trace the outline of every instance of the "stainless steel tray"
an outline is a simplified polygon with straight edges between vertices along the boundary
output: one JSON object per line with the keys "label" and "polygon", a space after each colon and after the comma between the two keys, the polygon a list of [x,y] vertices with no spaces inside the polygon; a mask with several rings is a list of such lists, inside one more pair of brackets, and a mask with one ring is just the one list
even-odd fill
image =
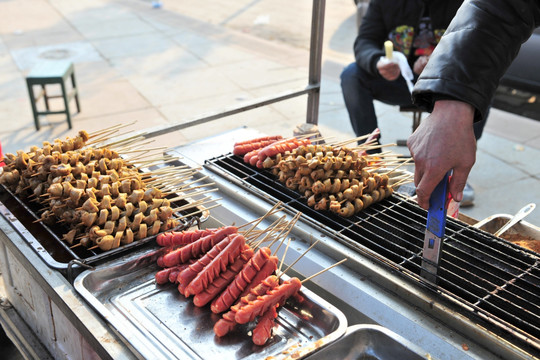
{"label": "stainless steel tray", "polygon": [[289,357],[300,358],[335,340],[344,334],[347,326],[346,318],[342,312],[303,286],[301,293],[305,300],[301,303],[289,302],[280,310],[273,336],[265,346],[255,346],[248,334],[250,328],[244,325],[221,339],[214,335],[213,326],[220,316],[212,313],[208,306],[201,308],[194,306],[191,298],[187,299],[181,296],[174,285],[155,285],[154,275],[159,269],[155,262],[160,253],[159,249],[151,252],[135,254],[131,257],[113,261],[94,270],[88,270],[82,273],[75,279],[74,287],[110,324],[136,355],[143,358],[200,359],[283,359]]}
{"label": "stainless steel tray", "polygon": [[429,358],[428,354],[419,347],[397,334],[384,327],[376,325],[353,325],[348,328],[345,335],[336,341],[317,352],[307,357],[306,360],[317,360],[340,359],[344,360],[363,359],[392,360],[396,359],[419,360]]}
{"label": "stainless steel tray", "polygon": [[[506,224],[508,221],[512,219],[512,215],[508,214],[495,214],[484,219],[473,225],[475,227],[493,234]],[[536,226],[523,220],[518,222],[508,229],[506,233],[513,234],[517,234],[530,237],[537,240],[540,240],[540,227]]]}
{"label": "stainless steel tray", "polygon": [[[512,242],[512,238],[516,239],[523,238],[523,239],[527,238],[537,242],[534,244],[538,247],[538,241],[540,241],[540,227],[527,222],[523,220],[521,220],[508,229],[501,237],[510,242]],[[512,215],[508,214],[495,214],[480,221],[472,226],[482,230],[494,234],[509,221],[512,219]],[[532,248],[522,246],[521,248],[526,251],[530,251],[537,254]],[[520,246],[517,242],[515,246]]]}

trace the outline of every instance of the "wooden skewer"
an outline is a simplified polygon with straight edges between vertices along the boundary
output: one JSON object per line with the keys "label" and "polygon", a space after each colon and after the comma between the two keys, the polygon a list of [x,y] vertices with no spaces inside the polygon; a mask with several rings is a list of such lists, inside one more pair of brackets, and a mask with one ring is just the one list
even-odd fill
{"label": "wooden skewer", "polygon": [[394,185],[397,181],[405,179],[409,179],[411,176],[411,174],[404,174],[390,178],[388,179],[394,181]]}
{"label": "wooden skewer", "polygon": [[[171,191],[169,192],[179,191],[177,187],[175,186],[179,183],[182,183],[192,178],[191,174],[188,175],[180,178],[168,178],[163,181],[160,182],[159,179],[155,179],[153,182],[149,182],[145,185],[149,186],[153,186],[159,189],[163,189],[163,191]],[[153,184],[155,181],[155,185]]]}
{"label": "wooden skewer", "polygon": [[[284,238],[286,238],[292,230],[294,226],[302,214],[301,212],[298,212],[293,218],[290,223],[289,225],[289,229],[288,230],[284,236]],[[280,244],[276,250],[276,253],[281,245],[281,244]]]}
{"label": "wooden skewer", "polygon": [[366,135],[365,135],[351,139],[332,144],[332,146],[338,147],[343,146],[347,144],[357,142],[368,138],[372,134],[368,134]]}
{"label": "wooden skewer", "polygon": [[109,132],[117,128],[126,127],[126,126],[130,126],[136,123],[136,121],[133,121],[133,122],[126,124],[119,124],[111,126],[110,127],[98,130],[89,134],[89,139],[90,139],[97,136],[103,134],[101,133]]}
{"label": "wooden skewer", "polygon": [[318,243],[320,239],[317,239],[310,247],[291,264],[281,273],[279,274],[278,278],[282,276],[281,275],[285,273],[301,259],[306,253],[310,250]]}
{"label": "wooden skewer", "polygon": [[280,244],[276,250],[274,252],[275,254],[285,239],[286,237],[283,236],[284,232],[286,231],[289,226],[289,222],[285,221],[285,216],[282,217],[283,221],[283,225],[281,222],[275,226],[275,231],[280,231],[274,238],[268,246],[268,247],[272,247],[276,242],[283,238],[280,242]]}
{"label": "wooden skewer", "polygon": [[[172,181],[162,181],[162,185],[166,185],[171,187],[170,191],[181,191],[193,184],[194,184],[203,180],[207,178],[206,177],[199,179],[193,181],[185,184],[185,180],[189,180],[193,177],[190,175],[180,179],[174,177],[170,178]],[[194,187],[190,187],[188,190],[215,185],[215,183],[205,183],[207,184],[202,184]],[[161,179],[156,179],[154,180],[158,181],[164,178],[159,178]],[[169,176],[165,179],[168,180]]]}
{"label": "wooden skewer", "polygon": [[130,141],[134,143],[139,143],[143,140],[141,138],[134,140],[128,140],[130,139],[118,141],[117,143],[105,143],[112,138],[111,137],[119,136],[122,134],[116,134],[110,133],[112,134],[105,134],[102,136],[91,141],[87,142],[85,147],[87,150],[100,149],[107,149],[119,152],[115,149],[124,145]]}
{"label": "wooden skewer", "polygon": [[316,132],[312,133],[305,134],[298,136],[294,136],[290,139],[295,138],[301,140],[309,138],[313,136],[315,136],[320,135]]}
{"label": "wooden skewer", "polygon": [[377,160],[383,158],[388,155],[393,153],[391,152],[393,151],[387,151],[383,152],[375,154],[368,154],[364,156],[369,159],[370,158],[377,158]]}
{"label": "wooden skewer", "polygon": [[122,153],[122,155],[133,152],[140,152],[149,151],[162,150],[168,148],[166,147],[162,147],[150,148],[146,146],[154,142],[154,140],[148,140],[150,141],[140,142],[142,143],[137,143],[133,146],[129,145],[126,145],[122,147],[117,147],[116,149],[117,151]]}
{"label": "wooden skewer", "polygon": [[289,238],[289,240],[287,244],[286,248],[283,255],[279,266],[277,270],[279,274],[280,272],[281,274],[281,269],[285,258],[288,250],[290,246],[291,240],[291,238]]}
{"label": "wooden skewer", "polygon": [[331,269],[332,268],[337,266],[341,264],[347,260],[347,258],[345,258],[340,261],[318,272],[301,281],[302,284],[323,273]]}
{"label": "wooden skewer", "polygon": [[[388,168],[392,166],[401,166],[402,162],[403,161],[398,161],[394,162],[386,162],[388,163],[383,162],[379,163],[377,162],[370,166],[365,167],[364,169],[367,171],[371,172],[379,170],[382,168]],[[387,173],[381,173],[381,175],[385,174]]]}
{"label": "wooden skewer", "polygon": [[273,206],[271,210],[261,217],[253,224],[251,228],[246,231],[246,234],[248,234],[253,230],[268,216],[277,208],[281,206],[282,202],[280,201]]}
{"label": "wooden skewer", "polygon": [[[133,162],[137,162],[140,160],[138,159],[143,159],[147,158],[151,156],[161,156],[160,160],[157,161],[164,161],[167,159],[174,159],[170,156],[165,156],[159,152],[155,153],[150,151],[151,150],[145,150],[143,153],[129,157],[129,161]],[[173,158],[176,160],[179,158]],[[160,164],[155,164],[158,165]]]}
{"label": "wooden skewer", "polygon": [[175,198],[171,199],[168,200],[171,202],[172,202],[185,199],[187,197],[191,197],[193,196],[205,194],[213,192],[220,190],[216,188],[217,189],[213,189],[201,191],[193,193],[185,193],[185,195],[183,196],[179,196]]}
{"label": "wooden skewer", "polygon": [[197,201],[193,203],[187,204],[177,208],[173,209],[174,212],[177,212],[185,210],[193,207],[198,206],[209,203],[214,202],[216,202],[223,199],[221,198],[212,199],[209,197],[205,197],[205,198],[201,200],[206,200],[204,201]]}
{"label": "wooden skewer", "polygon": [[148,158],[145,160],[139,160],[135,161],[134,162],[135,158],[131,159],[131,161],[130,162],[139,164],[138,166],[134,166],[138,169],[140,169],[146,167],[150,168],[151,166],[164,164],[168,162],[171,162],[173,159],[166,159],[162,156],[158,157],[150,158]]}
{"label": "wooden skewer", "polygon": [[149,168],[153,166],[160,165],[162,165],[179,160],[181,158],[174,158],[172,159],[164,160],[156,159],[152,160],[154,161],[153,163],[149,161],[150,162],[144,162],[140,165],[138,166],[134,166],[135,169]]}
{"label": "wooden skewer", "polygon": [[[376,145],[368,146],[364,147],[363,150],[370,150],[383,148],[388,147],[395,146],[397,145],[393,143],[389,143],[387,144]],[[376,154],[371,154],[374,155]]]}
{"label": "wooden skewer", "polygon": [[114,142],[108,143],[105,145],[103,146],[110,147],[116,146],[118,145],[125,144],[131,142],[140,142],[145,140],[144,136],[144,132],[143,134],[137,134],[130,137],[125,138]]}
{"label": "wooden skewer", "polygon": [[395,171],[401,167],[402,166],[410,162],[413,158],[412,157],[408,159],[402,163],[391,170],[385,173],[385,175],[387,175]]}
{"label": "wooden skewer", "polygon": [[185,174],[182,173],[171,173],[158,177],[152,177],[146,178],[141,181],[144,183],[155,183],[153,182],[165,184],[172,183],[176,183],[180,182],[180,180],[190,179],[192,177],[193,173],[189,173],[181,178],[178,177]]}
{"label": "wooden skewer", "polygon": [[378,158],[369,158],[365,159],[369,162],[371,162],[377,164],[384,164],[386,165],[390,163],[400,163],[405,161],[407,160],[402,158],[388,157],[382,157]]}
{"label": "wooden skewer", "polygon": [[[200,204],[212,198],[209,196],[207,196],[203,198],[195,201],[191,203],[186,204],[179,207],[174,208],[173,211],[181,211],[187,208],[199,205]],[[214,201],[213,199],[212,201]]]}
{"label": "wooden skewer", "polygon": [[405,178],[400,180],[395,183],[394,183],[390,186],[395,187],[400,186],[407,183],[413,182],[413,180],[414,176],[409,176],[411,177]]}
{"label": "wooden skewer", "polygon": [[250,244],[254,242],[261,234],[265,234],[272,233],[279,224],[285,219],[285,215],[283,215],[283,216],[276,220],[267,228],[263,230],[255,229],[248,233],[246,231],[244,236],[248,239],[249,239],[248,244]]}
{"label": "wooden skewer", "polygon": [[[164,154],[160,153],[156,154],[151,155],[156,157],[150,159],[150,155],[145,158],[141,160],[135,161],[141,164],[147,164],[152,163],[157,161],[161,162],[158,164],[160,164],[165,161],[175,160],[179,159],[179,158]],[[137,158],[141,158],[138,156],[133,158],[133,159]],[[131,161],[135,162],[134,160]]]}
{"label": "wooden skewer", "polygon": [[99,247],[99,245],[95,245],[95,246],[89,248],[86,250],[91,250],[95,249]]}
{"label": "wooden skewer", "polygon": [[[253,223],[259,220],[259,218],[239,226],[238,225],[238,229],[240,229]],[[272,210],[268,212],[267,211],[267,215],[271,215],[282,210],[280,207],[279,209]]]}
{"label": "wooden skewer", "polygon": [[[195,211],[195,212],[179,217],[175,218],[179,220],[193,215],[202,212],[200,211]],[[207,211],[211,209],[215,208],[219,206],[221,206],[221,204],[216,204],[216,205],[205,208],[204,210]]]}
{"label": "wooden skewer", "polygon": [[371,146],[374,144],[377,144],[377,139],[373,139],[369,140],[364,142],[364,143],[357,145],[358,146],[351,148],[357,151],[361,151],[365,150],[366,147]]}
{"label": "wooden skewer", "polygon": [[[190,185],[200,181],[206,180],[209,176],[207,175],[203,177],[195,180],[189,183],[184,184],[183,187],[190,186]],[[212,185],[214,184],[216,183],[212,183]]]}
{"label": "wooden skewer", "polygon": [[169,182],[169,180],[174,180],[178,183],[180,181],[179,176],[182,180],[185,179],[191,178],[197,172],[194,170],[179,170],[179,171],[167,173],[157,174],[155,175],[159,175],[159,178],[153,177],[149,177],[144,179],[143,181],[146,182],[154,182],[152,181],[163,179],[163,182]]}
{"label": "wooden skewer", "polygon": [[[252,247],[257,248],[264,242],[268,240],[267,239],[271,237],[274,232],[277,231],[279,225],[285,220],[286,216],[284,214],[282,217],[275,221],[265,230],[259,233],[261,234],[266,233],[265,237],[259,241]],[[256,239],[258,236],[254,238]]]}
{"label": "wooden skewer", "polygon": [[252,244],[256,239],[256,238],[248,243],[255,249],[259,248],[262,243],[271,239],[274,231],[275,231],[274,229],[268,230],[268,229],[262,232],[267,234],[261,239],[254,244]]}
{"label": "wooden skewer", "polygon": [[160,168],[154,169],[154,170],[143,173],[143,175],[157,173],[162,173],[172,171],[176,171],[181,169],[196,170],[201,170],[201,168],[200,167],[196,168],[189,167],[188,165],[174,165],[172,166],[168,166]]}
{"label": "wooden skewer", "polygon": [[[104,133],[102,134],[91,141],[87,142],[85,146],[94,146],[97,148],[109,147],[109,148],[117,144],[114,143],[106,144],[103,143],[112,138],[113,137],[114,131],[110,131],[112,132]],[[136,142],[130,139],[132,138],[127,138],[129,139],[121,140],[117,143],[119,144],[123,144],[131,142]],[[136,136],[139,137],[138,142],[142,141],[142,137]]]}
{"label": "wooden skewer", "polygon": [[215,185],[215,183],[206,183],[208,184],[203,184],[196,186],[191,187],[188,189],[184,189],[184,187],[181,187],[177,188],[177,191],[189,191],[201,188],[209,187]]}
{"label": "wooden skewer", "polygon": [[163,168],[141,173],[141,178],[146,178],[157,175],[177,174],[179,173],[192,171],[195,169],[187,168],[187,166],[169,166],[164,168]]}
{"label": "wooden skewer", "polygon": [[155,154],[150,152],[150,150],[146,150],[146,149],[140,153],[136,155],[132,156],[128,156],[126,157],[126,161],[133,163],[137,162],[138,159],[153,156],[159,156],[159,154]]}
{"label": "wooden skewer", "polygon": [[70,247],[70,249],[72,249],[82,245],[80,242]]}
{"label": "wooden skewer", "polygon": [[322,137],[324,136],[319,136],[312,139],[311,140],[312,143],[323,143],[330,139],[332,139],[335,137],[333,136],[328,136]]}

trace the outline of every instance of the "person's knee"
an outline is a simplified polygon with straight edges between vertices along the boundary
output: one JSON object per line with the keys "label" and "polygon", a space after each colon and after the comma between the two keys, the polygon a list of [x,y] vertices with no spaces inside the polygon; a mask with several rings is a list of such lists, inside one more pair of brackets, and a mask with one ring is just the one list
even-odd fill
{"label": "person's knee", "polygon": [[357,94],[357,93],[365,91],[363,88],[365,87],[364,83],[362,80],[362,71],[356,63],[352,63],[345,68],[340,75],[342,92],[347,93],[352,93]]}
{"label": "person's knee", "polygon": [[357,66],[355,63],[353,63],[344,68],[340,75],[341,82],[341,86],[344,87],[344,85],[348,84],[354,76],[355,69],[353,68]]}

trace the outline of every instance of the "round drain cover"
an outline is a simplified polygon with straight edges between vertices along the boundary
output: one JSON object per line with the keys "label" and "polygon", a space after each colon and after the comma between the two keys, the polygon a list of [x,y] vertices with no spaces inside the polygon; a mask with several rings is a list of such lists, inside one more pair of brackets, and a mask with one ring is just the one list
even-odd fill
{"label": "round drain cover", "polygon": [[69,50],[65,49],[52,49],[54,50],[49,50],[44,52],[39,55],[39,57],[47,59],[63,59],[68,58],[71,54]]}

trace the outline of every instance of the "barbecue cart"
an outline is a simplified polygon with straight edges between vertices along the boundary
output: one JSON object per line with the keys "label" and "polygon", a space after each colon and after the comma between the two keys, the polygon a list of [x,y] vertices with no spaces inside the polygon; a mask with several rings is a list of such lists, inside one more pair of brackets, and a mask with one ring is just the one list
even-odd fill
{"label": "barbecue cart", "polygon": [[[189,198],[183,198],[181,206],[187,215],[179,225],[182,230],[207,229],[251,223],[270,213],[257,227],[270,227],[281,215],[290,220],[299,217],[289,234],[290,245],[275,250],[289,276],[302,279],[321,273],[303,284],[299,298],[289,300],[279,312],[272,337],[263,347],[253,344],[248,327],[218,339],[211,330],[218,318],[205,307],[196,307],[191,300],[180,295],[175,285],[157,285],[154,276],[159,269],[157,259],[163,254],[153,235],[108,251],[67,246],[55,230],[56,224],[44,224],[32,204],[5,187],[0,188],[0,264],[3,284],[1,316],[2,326],[26,358],[87,359],[185,358],[200,359],[243,359],[328,358],[329,354],[337,358],[369,356],[382,359],[396,358],[396,354],[410,359],[530,359],[540,357],[540,259],[537,253],[504,240],[458,219],[448,218],[444,245],[436,284],[422,277],[422,251],[427,212],[398,192],[347,218],[328,211],[318,211],[306,205],[304,198],[281,183],[268,171],[247,164],[239,157],[224,149],[233,149],[234,143],[264,135],[248,128],[239,129],[203,139],[166,151],[170,161],[157,167],[181,166],[196,170],[192,178],[218,190],[206,195],[220,201],[220,206],[210,209]],[[291,91],[222,112],[208,115],[187,123],[148,129],[139,136],[153,137],[301,95],[308,95],[307,121],[296,129],[298,133],[315,131],[317,123],[323,25],[325,0],[314,0],[309,83],[305,89]],[[279,213],[270,212],[279,203],[283,207]],[[331,266],[346,258],[346,263]]]}

